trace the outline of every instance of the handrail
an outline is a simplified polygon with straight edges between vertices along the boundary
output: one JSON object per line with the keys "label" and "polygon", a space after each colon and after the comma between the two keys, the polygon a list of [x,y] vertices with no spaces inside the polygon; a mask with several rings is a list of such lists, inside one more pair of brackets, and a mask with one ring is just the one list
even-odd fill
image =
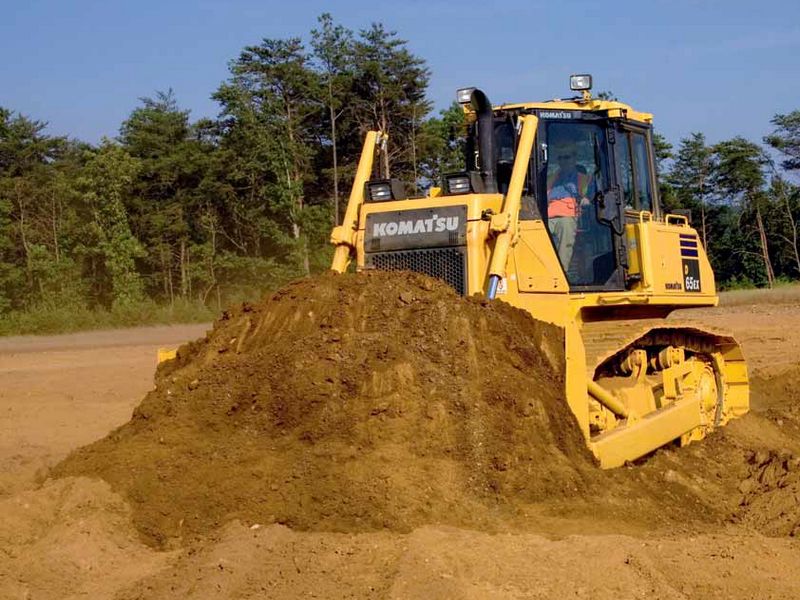
{"label": "handrail", "polygon": [[[689,220],[686,215],[682,215],[671,213],[665,214],[665,220],[667,224],[675,224],[687,227],[689,227]],[[673,219],[677,222],[673,223],[670,223],[670,219]]]}

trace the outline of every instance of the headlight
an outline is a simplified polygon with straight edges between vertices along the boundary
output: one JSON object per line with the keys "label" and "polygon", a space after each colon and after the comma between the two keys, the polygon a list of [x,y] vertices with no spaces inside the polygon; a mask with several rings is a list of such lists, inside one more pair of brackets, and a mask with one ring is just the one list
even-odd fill
{"label": "headlight", "polygon": [[467,173],[456,173],[454,174],[445,175],[445,186],[448,195],[453,195],[466,194],[472,191],[470,179]]}
{"label": "headlight", "polygon": [[589,90],[592,88],[592,76],[589,74],[578,74],[570,76],[570,89],[574,91],[578,91]]}
{"label": "headlight", "polygon": [[472,94],[475,89],[473,86],[468,88],[462,88],[457,90],[457,103],[464,105],[470,104]]}
{"label": "headlight", "polygon": [[402,200],[407,198],[402,182],[396,179],[386,179],[384,180],[371,180],[366,183],[365,197],[367,201],[374,202],[380,202],[394,200]]}

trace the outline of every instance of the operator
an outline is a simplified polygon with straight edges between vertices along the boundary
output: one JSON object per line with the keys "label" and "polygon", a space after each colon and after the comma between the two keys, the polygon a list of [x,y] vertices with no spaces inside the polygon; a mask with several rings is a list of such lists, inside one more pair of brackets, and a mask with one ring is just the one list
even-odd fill
{"label": "operator", "polygon": [[547,181],[548,213],[549,228],[553,236],[560,261],[565,271],[568,271],[573,254],[577,229],[581,208],[589,205],[594,194],[594,183],[591,176],[587,174],[584,168],[577,165],[577,149],[574,141],[567,141],[560,144],[554,144],[556,164],[550,163]]}

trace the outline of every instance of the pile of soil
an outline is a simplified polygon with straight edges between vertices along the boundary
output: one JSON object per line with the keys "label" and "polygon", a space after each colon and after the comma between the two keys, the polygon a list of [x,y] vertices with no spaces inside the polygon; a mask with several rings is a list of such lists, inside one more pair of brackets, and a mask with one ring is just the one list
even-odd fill
{"label": "pile of soil", "polygon": [[739,520],[770,536],[787,536],[796,537],[800,536],[800,458],[786,452],[770,452],[763,451],[753,453],[750,458],[752,469],[750,476],[741,482],[739,488],[743,495],[740,503]]}
{"label": "pile of soil", "polygon": [[278,523],[302,530],[361,531],[384,529],[407,532],[428,522],[492,530],[520,506],[551,498],[584,496],[594,484],[598,471],[564,399],[563,331],[506,304],[463,298],[443,283],[414,273],[370,273],[335,276],[329,275],[298,281],[263,301],[224,314],[205,338],[180,348],[177,358],[159,367],[155,387],[136,408],[132,420],[99,441],[76,451],[53,470],[56,476],[85,475],[103,478],[132,505],[134,524],[147,541],[163,547],[174,540],[203,534],[235,518],[247,525]]}

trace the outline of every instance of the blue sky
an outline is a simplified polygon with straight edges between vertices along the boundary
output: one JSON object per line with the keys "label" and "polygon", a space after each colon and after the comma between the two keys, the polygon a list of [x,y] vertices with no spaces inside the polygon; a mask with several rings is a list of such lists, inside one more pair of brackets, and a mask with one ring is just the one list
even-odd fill
{"label": "blue sky", "polygon": [[411,50],[427,60],[432,72],[430,95],[439,109],[450,103],[457,87],[476,85],[485,90],[493,102],[540,100],[567,95],[569,73],[592,72],[596,90],[609,90],[638,109],[655,113],[657,128],[673,142],[693,131],[703,131],[712,142],[739,134],[757,141],[770,130],[771,116],[800,108],[800,1],[692,1],[586,2],[570,1],[493,3],[472,1],[408,0],[391,2],[247,1],[220,2],[179,0],[91,1],[2,0],[0,33],[0,105],[50,123],[50,131],[92,141],[117,134],[119,125],[143,96],[172,87],[181,106],[191,110],[193,118],[216,115],[217,108],[209,96],[227,76],[227,64],[244,47],[267,37],[307,36],[320,13],[330,11],[338,22],[355,30],[379,20],[408,40]]}

